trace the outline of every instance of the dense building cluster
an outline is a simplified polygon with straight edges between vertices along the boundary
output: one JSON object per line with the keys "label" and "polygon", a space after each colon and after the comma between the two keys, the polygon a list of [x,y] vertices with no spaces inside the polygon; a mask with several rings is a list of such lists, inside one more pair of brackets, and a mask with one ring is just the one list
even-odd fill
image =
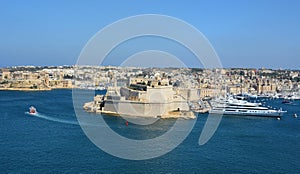
{"label": "dense building cluster", "polygon": [[40,67],[27,66],[23,67],[13,67],[9,68],[1,69],[0,78],[0,89],[30,90],[48,90],[56,88],[72,88],[72,75],[74,74],[74,70],[70,66],[52,67]]}
{"label": "dense building cluster", "polygon": [[245,93],[260,95],[273,95],[276,93],[286,93],[299,92],[300,86],[300,71],[296,70],[286,70],[256,69],[244,69],[240,68],[228,69],[208,69],[186,68],[147,68],[127,67],[105,66],[70,66],[42,67],[24,66],[22,67],[14,67],[1,69],[0,74],[0,85],[1,89],[8,89],[12,88],[19,89],[36,89],[43,90],[57,88],[72,88],[72,87],[88,89],[103,89],[114,86],[125,86],[131,84],[137,84],[146,83],[143,85],[171,85],[174,87],[199,90],[199,94],[201,98],[209,97],[213,97],[217,95],[228,93],[232,94]]}

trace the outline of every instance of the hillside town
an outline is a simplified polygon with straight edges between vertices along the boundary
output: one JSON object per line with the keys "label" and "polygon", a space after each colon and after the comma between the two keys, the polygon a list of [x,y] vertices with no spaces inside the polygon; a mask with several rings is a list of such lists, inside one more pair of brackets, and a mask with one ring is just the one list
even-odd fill
{"label": "hillside town", "polygon": [[73,78],[74,71],[72,66],[55,66],[50,67],[46,66],[45,67],[25,66],[21,66],[17,67],[3,68],[2,67],[0,75],[0,90],[18,90],[33,91],[48,90],[60,88],[73,88],[72,82],[73,84],[72,76]]}
{"label": "hillside town", "polygon": [[300,70],[275,70],[262,68],[258,69],[233,68],[225,69],[211,69],[189,68],[148,68],[128,67],[106,66],[18,66],[14,67],[4,68],[0,69],[0,90],[48,90],[64,88],[100,89],[101,90],[116,86],[125,86],[131,83],[139,81],[147,82],[147,80],[155,81],[159,84],[168,84],[175,88],[190,89],[197,89],[200,98],[210,98],[225,93],[234,94],[247,93],[253,95],[262,96],[290,95],[299,93],[300,85]]}

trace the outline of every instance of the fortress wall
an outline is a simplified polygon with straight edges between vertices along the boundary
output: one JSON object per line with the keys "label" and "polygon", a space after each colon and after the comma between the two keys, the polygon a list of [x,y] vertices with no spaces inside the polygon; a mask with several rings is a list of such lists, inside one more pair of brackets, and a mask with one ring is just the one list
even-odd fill
{"label": "fortress wall", "polygon": [[156,88],[147,88],[147,97],[150,102],[163,102],[172,101],[173,99],[174,92],[172,87],[170,86],[165,86],[167,87],[162,87],[158,89]]}
{"label": "fortress wall", "polygon": [[143,104],[136,103],[124,102],[120,102],[118,103],[119,109],[119,113],[123,114],[130,115],[142,116],[144,113],[145,107],[143,107]]}
{"label": "fortress wall", "polygon": [[170,103],[169,108],[170,111],[173,111],[178,109],[179,108],[181,110],[188,111],[189,109],[188,103],[185,101],[177,101],[179,102]]}

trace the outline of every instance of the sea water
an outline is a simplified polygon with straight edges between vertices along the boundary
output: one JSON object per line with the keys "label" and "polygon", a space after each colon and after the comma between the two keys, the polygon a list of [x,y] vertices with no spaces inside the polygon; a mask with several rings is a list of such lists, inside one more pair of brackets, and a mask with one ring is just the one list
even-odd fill
{"label": "sea water", "polygon": [[[279,120],[273,118],[224,116],[215,134],[205,145],[199,146],[198,141],[201,132],[207,118],[207,114],[199,114],[195,126],[187,138],[174,150],[162,156],[147,160],[136,161],[121,159],[107,154],[92,143],[85,135],[77,121],[72,101],[72,90],[54,90],[50,91],[33,92],[11,91],[0,91],[0,173],[7,173],[298,173],[300,169],[300,119],[292,117],[295,113],[300,116],[300,101],[295,101],[291,104],[282,104],[280,100],[265,100],[263,104],[289,111]],[[174,124],[174,119],[167,119],[159,120],[155,125],[145,126],[130,124],[126,127],[125,120],[119,117],[103,116],[107,124],[115,131],[121,135],[133,139],[150,139],[163,134],[168,128]],[[37,108],[38,115],[34,116],[26,113],[32,104]],[[103,117],[99,114],[85,113],[85,117]]]}

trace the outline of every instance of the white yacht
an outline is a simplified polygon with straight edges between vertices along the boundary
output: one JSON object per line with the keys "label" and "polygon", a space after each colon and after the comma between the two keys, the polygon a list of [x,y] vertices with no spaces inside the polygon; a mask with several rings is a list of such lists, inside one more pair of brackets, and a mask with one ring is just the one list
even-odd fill
{"label": "white yacht", "polygon": [[213,101],[211,101],[211,107],[212,109],[208,112],[211,113],[216,114],[231,115],[252,116],[276,117],[280,117],[286,112],[281,109],[277,110],[262,106],[261,103],[252,103],[247,101],[235,99],[232,97],[227,98],[229,99],[220,98]]}

